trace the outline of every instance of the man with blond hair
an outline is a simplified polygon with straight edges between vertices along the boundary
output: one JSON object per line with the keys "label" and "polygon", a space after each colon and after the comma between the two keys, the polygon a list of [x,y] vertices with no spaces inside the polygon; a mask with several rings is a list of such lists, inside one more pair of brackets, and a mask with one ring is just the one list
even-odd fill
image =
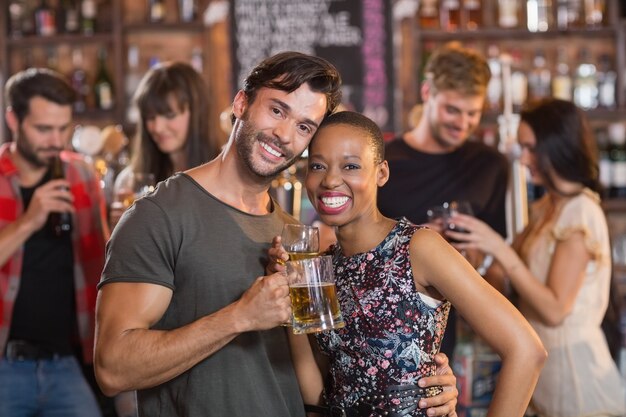
{"label": "man with blond hair", "polygon": [[[448,43],[433,52],[425,67],[425,80],[420,88],[423,105],[422,114],[415,127],[387,144],[385,151],[391,174],[389,181],[379,192],[378,203],[383,214],[392,217],[404,216],[418,224],[426,223],[428,209],[452,201],[468,201],[475,215],[486,222],[502,235],[506,235],[505,198],[508,180],[508,163],[505,157],[496,150],[480,142],[469,140],[479,125],[485,100],[487,87],[491,74],[485,58],[474,50],[465,48],[457,43]],[[454,349],[456,321],[455,314],[451,313],[441,350],[451,358]],[[437,228],[435,224],[428,225]]]}

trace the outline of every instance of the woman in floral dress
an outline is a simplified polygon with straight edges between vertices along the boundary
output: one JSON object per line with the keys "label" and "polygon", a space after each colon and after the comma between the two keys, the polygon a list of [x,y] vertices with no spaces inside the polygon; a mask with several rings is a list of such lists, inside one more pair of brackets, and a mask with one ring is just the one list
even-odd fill
{"label": "woman in floral dress", "polygon": [[[306,336],[292,336],[293,357],[305,403],[329,405],[329,415],[362,416],[426,416],[423,398],[437,394],[436,390],[422,388],[435,372],[434,356],[438,352],[451,302],[481,337],[502,357],[502,367],[488,416],[523,416],[545,357],[545,352],[536,334],[515,308],[476,273],[469,263],[436,232],[412,224],[404,218],[397,220],[384,217],[376,207],[377,188],[384,185],[389,176],[381,132],[375,123],[358,113],[342,112],[329,116],[320,127],[309,147],[309,164],[306,181],[307,192],[322,221],[336,229],[337,243],[329,249],[334,261],[339,302],[346,327],[316,335],[317,343],[309,344]],[[288,259],[277,237],[270,252],[270,259]],[[455,411],[436,408],[434,412],[453,415]],[[317,344],[324,355],[313,354],[318,350]],[[316,361],[315,356],[320,356],[327,361]]]}

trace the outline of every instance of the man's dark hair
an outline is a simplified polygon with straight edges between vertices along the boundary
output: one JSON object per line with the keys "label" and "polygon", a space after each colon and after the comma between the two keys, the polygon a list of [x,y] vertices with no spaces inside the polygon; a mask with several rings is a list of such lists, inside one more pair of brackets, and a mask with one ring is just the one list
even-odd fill
{"label": "man's dark hair", "polygon": [[5,88],[5,95],[6,105],[11,108],[17,117],[20,124],[29,112],[29,103],[32,98],[39,96],[58,105],[72,105],[76,98],[76,93],[64,77],[60,74],[49,69],[41,68],[31,68],[17,73],[10,77],[7,82]]}
{"label": "man's dark hair", "polygon": [[384,140],[382,132],[378,125],[373,121],[367,117],[359,113],[351,111],[344,111],[340,112],[334,113],[324,119],[311,142],[312,145],[318,133],[326,127],[336,125],[345,125],[353,127],[362,131],[367,136],[369,145],[372,149],[375,163],[378,164],[384,161]]}
{"label": "man's dark hair", "polygon": [[327,101],[326,116],[332,113],[341,100],[341,76],[335,67],[329,62],[323,58],[290,51],[276,54],[264,60],[253,69],[245,80],[243,90],[247,96],[249,103],[253,102],[259,89],[263,87],[280,90],[290,93],[294,91],[304,84],[308,84],[312,91],[325,94]]}

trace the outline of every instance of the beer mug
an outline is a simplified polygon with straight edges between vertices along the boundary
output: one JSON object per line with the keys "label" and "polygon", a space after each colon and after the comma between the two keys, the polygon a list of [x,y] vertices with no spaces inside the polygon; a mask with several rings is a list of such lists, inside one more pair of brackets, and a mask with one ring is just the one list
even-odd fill
{"label": "beer mug", "polygon": [[289,290],[292,308],[292,330],[294,334],[312,333],[330,329],[337,329],[345,326],[340,310],[337,297],[332,260],[332,256],[320,256],[316,257],[296,260],[291,260],[286,263],[286,272],[289,284]]}

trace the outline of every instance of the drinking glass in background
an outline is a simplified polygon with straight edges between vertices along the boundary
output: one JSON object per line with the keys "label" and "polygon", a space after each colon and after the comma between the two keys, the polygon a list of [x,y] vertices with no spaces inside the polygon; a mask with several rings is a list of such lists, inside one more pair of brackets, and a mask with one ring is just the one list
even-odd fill
{"label": "drinking glass in background", "polygon": [[311,258],[319,255],[320,248],[319,243],[319,229],[316,227],[298,224],[285,224],[282,231],[281,238],[282,244],[285,250],[288,252],[290,260],[297,260]]}
{"label": "drinking glass in background", "polygon": [[292,330],[294,334],[312,333],[330,329],[337,329],[345,326],[339,306],[337,297],[333,266],[331,256],[319,256],[295,260],[291,260],[286,263],[286,271],[292,308]]}
{"label": "drinking glass in background", "polygon": [[[442,233],[446,230],[449,230],[457,232],[464,233],[467,232],[455,225],[450,219],[456,214],[461,214],[474,215],[471,206],[471,204],[467,201],[462,200],[456,201],[445,202],[440,206],[436,206],[432,207],[427,210],[428,222],[439,227],[439,232]],[[454,241],[448,238],[452,243]]]}
{"label": "drinking glass in background", "polygon": [[448,203],[444,203],[444,207],[448,209],[447,210],[446,229],[457,232],[462,233],[468,233],[468,231],[457,226],[451,221],[451,217],[457,214],[464,214],[472,216],[474,215],[471,205],[468,201],[452,201]]}
{"label": "drinking glass in background", "polygon": [[134,173],[126,177],[124,182],[119,185],[114,196],[114,201],[111,207],[116,207],[125,210],[137,199],[154,190],[155,184],[155,176],[151,173]]}

